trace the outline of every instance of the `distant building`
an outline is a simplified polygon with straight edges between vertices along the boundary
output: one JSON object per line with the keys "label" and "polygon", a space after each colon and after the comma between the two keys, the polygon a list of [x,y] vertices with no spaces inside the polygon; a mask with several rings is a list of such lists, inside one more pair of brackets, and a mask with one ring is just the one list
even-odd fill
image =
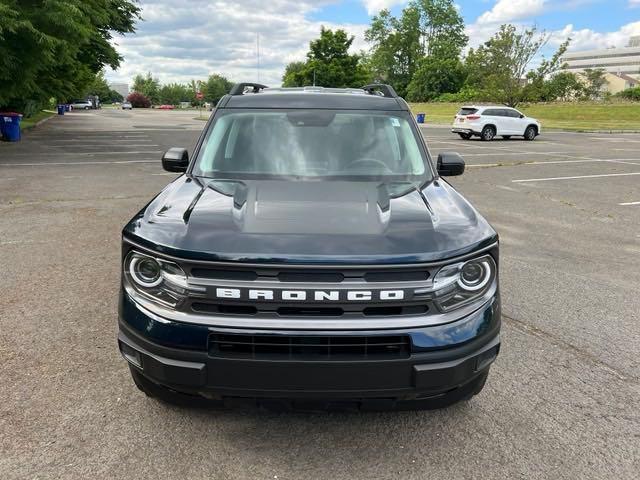
{"label": "distant building", "polygon": [[121,95],[125,98],[129,95],[130,91],[129,90],[129,85],[125,83],[111,83],[110,85],[109,83],[109,88],[115,91]]}
{"label": "distant building", "polygon": [[564,70],[580,75],[587,69],[605,69],[607,84],[603,90],[613,93],[638,86],[640,79],[640,37],[631,37],[627,47],[569,52],[563,56],[561,62],[565,64]]}

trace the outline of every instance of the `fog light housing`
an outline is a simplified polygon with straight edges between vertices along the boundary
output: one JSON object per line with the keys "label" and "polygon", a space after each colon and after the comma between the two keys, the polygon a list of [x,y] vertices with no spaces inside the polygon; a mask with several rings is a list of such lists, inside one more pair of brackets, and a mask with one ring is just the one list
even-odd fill
{"label": "fog light housing", "polygon": [[121,341],[119,341],[120,352],[125,359],[131,364],[141,369],[143,368],[142,363],[142,357],[140,353],[136,350],[125,343]]}

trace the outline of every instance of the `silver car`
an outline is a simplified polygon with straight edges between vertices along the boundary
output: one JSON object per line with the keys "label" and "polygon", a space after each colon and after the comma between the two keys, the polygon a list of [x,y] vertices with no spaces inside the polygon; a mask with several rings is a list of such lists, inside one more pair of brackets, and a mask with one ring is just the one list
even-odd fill
{"label": "silver car", "polygon": [[75,110],[89,110],[93,108],[93,104],[90,101],[86,100],[75,100],[75,101],[71,103],[71,107]]}
{"label": "silver car", "polygon": [[127,101],[126,101],[121,104],[121,108],[124,110],[128,109],[131,110],[133,108],[131,103]]}

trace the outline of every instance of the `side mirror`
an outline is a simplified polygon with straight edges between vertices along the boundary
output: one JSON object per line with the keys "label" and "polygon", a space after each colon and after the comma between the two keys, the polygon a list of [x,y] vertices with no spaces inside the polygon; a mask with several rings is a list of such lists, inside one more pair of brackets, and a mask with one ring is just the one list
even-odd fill
{"label": "side mirror", "polygon": [[189,165],[189,160],[188,151],[183,148],[171,148],[165,152],[162,158],[162,165],[165,170],[169,172],[186,172]]}
{"label": "side mirror", "polygon": [[455,176],[463,174],[465,169],[465,163],[461,155],[455,152],[443,152],[438,155],[437,164],[437,171],[440,176]]}
{"label": "side mirror", "polygon": [[524,114],[520,114],[519,117],[521,119],[525,118],[525,115]]}

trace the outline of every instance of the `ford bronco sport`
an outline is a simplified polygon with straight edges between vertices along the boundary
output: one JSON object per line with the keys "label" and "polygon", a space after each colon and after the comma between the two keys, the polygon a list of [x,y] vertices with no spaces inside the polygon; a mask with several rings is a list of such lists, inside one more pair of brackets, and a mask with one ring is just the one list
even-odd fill
{"label": "ford bronco sport", "polygon": [[118,344],[141,391],[166,400],[193,396],[227,404],[284,404],[292,407],[345,405],[361,409],[434,408],[469,399],[483,389],[490,367],[499,352],[501,314],[498,281],[498,236],[488,223],[443,177],[464,173],[464,160],[456,153],[441,153],[435,163],[405,101],[388,85],[369,85],[359,89],[297,88],[271,89],[259,84],[238,84],[220,101],[196,145],[191,160],[184,148],[171,148],[162,159],[164,169],[181,174],[127,224],[123,232]]}

